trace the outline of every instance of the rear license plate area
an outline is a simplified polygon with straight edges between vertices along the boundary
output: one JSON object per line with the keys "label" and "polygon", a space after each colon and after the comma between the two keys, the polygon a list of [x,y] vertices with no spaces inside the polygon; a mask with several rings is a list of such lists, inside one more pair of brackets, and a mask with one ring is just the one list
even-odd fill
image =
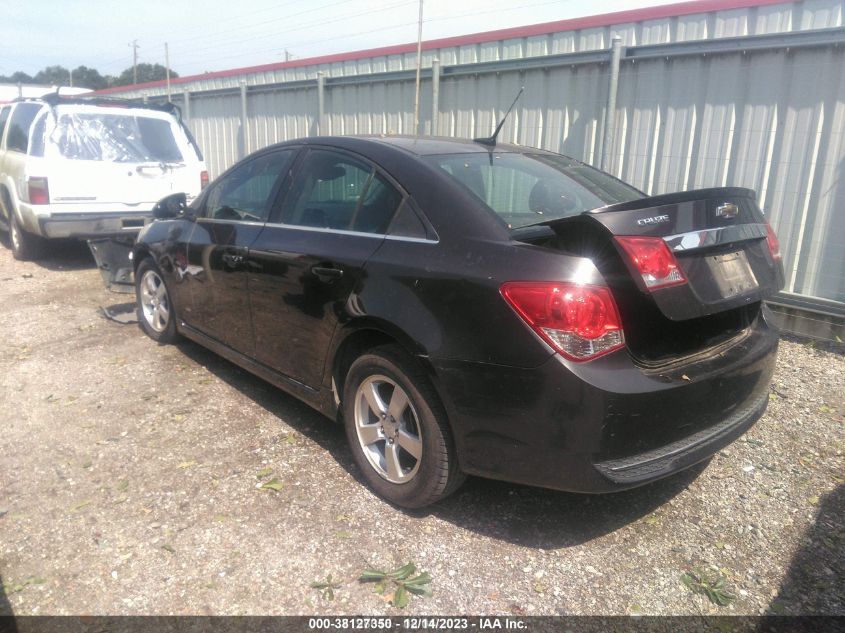
{"label": "rear license plate area", "polygon": [[715,282],[723,298],[729,298],[743,294],[749,291],[757,289],[759,284],[748,261],[745,251],[741,250],[734,252],[716,255],[710,255],[706,257],[706,261]]}

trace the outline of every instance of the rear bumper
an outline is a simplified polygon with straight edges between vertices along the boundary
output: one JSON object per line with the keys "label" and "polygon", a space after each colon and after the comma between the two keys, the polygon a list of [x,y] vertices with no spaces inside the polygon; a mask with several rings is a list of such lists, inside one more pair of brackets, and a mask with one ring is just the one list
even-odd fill
{"label": "rear bumper", "polygon": [[779,337],[761,314],[746,334],[728,347],[652,373],[637,367],[625,350],[579,365],[556,356],[536,369],[521,369],[484,364],[432,360],[437,380],[452,424],[462,468],[468,473],[525,484],[578,492],[609,492],[646,484],[691,466],[707,458],[748,430],[765,412]]}
{"label": "rear bumper", "polygon": [[135,235],[148,223],[153,219],[152,210],[140,212],[106,212],[53,214],[45,216],[39,216],[37,220],[41,235],[48,238],[81,238],[102,237],[122,235]]}

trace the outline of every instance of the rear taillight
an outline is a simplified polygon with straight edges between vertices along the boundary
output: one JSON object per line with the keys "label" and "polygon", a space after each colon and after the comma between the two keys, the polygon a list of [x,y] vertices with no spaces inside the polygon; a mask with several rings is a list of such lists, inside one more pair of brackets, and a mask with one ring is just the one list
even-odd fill
{"label": "rear taillight", "polygon": [[502,295],[527,324],[557,351],[571,360],[586,361],[608,353],[624,346],[624,336],[618,310],[609,289],[605,287],[581,285],[565,282],[506,282],[500,289]]}
{"label": "rear taillight", "polygon": [[773,260],[776,262],[781,260],[780,243],[774,230],[768,222],[766,222],[767,238],[767,244]]}
{"label": "rear taillight", "polygon": [[674,255],[662,238],[656,237],[622,236],[614,238],[627,255],[634,266],[640,274],[647,289],[652,290],[669,286],[685,283],[686,279]]}
{"label": "rear taillight", "polygon": [[43,177],[31,177],[27,179],[29,202],[34,205],[45,205],[50,203],[48,184],[47,178]]}
{"label": "rear taillight", "polygon": [[201,189],[203,189],[208,185],[209,181],[209,175],[207,171],[203,170],[200,175],[201,181]]}

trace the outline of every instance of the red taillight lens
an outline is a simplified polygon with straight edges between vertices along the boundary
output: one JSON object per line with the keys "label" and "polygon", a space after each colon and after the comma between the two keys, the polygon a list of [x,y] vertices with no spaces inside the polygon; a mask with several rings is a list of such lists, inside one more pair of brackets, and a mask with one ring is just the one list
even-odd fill
{"label": "red taillight lens", "polygon": [[47,178],[41,177],[31,177],[27,179],[28,189],[28,197],[31,204],[38,205],[45,205],[50,203],[49,194],[48,182]]}
{"label": "red taillight lens", "polygon": [[572,283],[538,282],[507,282],[501,286],[501,294],[530,327],[555,349],[569,359],[579,361],[590,360],[624,346],[624,336],[618,310],[609,289],[604,287],[580,285]]}
{"label": "red taillight lens", "polygon": [[685,283],[686,279],[679,267],[677,260],[662,238],[656,237],[623,236],[614,238],[630,259],[634,266],[640,274],[644,283],[649,290]]}
{"label": "red taillight lens", "polygon": [[203,189],[208,185],[209,181],[209,175],[207,171],[203,170],[201,173],[201,189]]}
{"label": "red taillight lens", "polygon": [[766,222],[767,238],[767,244],[772,257],[775,262],[780,261],[782,257],[781,254],[779,241],[774,230],[768,222]]}

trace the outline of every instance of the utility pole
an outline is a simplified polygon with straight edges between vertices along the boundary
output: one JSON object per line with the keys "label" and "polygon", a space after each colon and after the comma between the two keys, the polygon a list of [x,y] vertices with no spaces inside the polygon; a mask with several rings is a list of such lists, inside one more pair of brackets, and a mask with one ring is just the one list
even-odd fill
{"label": "utility pole", "polygon": [[73,88],[73,69],[69,69],[69,87]]}
{"label": "utility pole", "polygon": [[166,75],[166,85],[167,99],[169,103],[171,100],[171,95],[170,74],[169,51],[169,47],[167,42],[165,42],[164,47],[165,47]]}
{"label": "utility pole", "polygon": [[418,36],[417,47],[416,85],[414,116],[414,122],[413,135],[419,134],[419,117],[420,95],[421,56],[422,31],[423,19],[423,0],[419,0]]}
{"label": "utility pole", "polygon": [[137,63],[138,65],[138,49],[139,47],[137,39],[127,45],[133,48],[133,83],[137,84],[138,82]]}
{"label": "utility pole", "polygon": [[293,55],[287,50],[289,49],[284,49],[285,61],[286,62],[290,61],[293,57]]}

